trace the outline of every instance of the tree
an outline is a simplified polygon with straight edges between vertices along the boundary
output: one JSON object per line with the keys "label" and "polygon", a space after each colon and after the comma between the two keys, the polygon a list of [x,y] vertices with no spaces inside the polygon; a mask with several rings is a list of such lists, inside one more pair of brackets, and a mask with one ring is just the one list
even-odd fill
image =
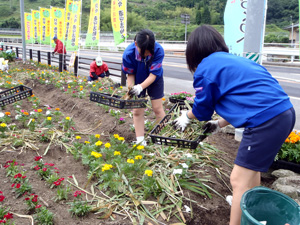
{"label": "tree", "polygon": [[207,6],[204,6],[204,10],[202,15],[202,19],[204,24],[210,24],[211,23],[211,19],[210,12]]}
{"label": "tree", "polygon": [[199,10],[197,10],[196,15],[196,19],[195,20],[197,21],[195,21],[197,25],[200,25],[201,23],[201,19],[202,19],[201,15],[201,11]]}

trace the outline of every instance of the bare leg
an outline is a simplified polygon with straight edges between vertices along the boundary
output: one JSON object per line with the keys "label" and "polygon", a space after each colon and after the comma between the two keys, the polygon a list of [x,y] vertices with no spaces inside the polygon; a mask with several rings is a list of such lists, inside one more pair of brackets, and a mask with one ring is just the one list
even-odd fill
{"label": "bare leg", "polygon": [[135,131],[136,137],[144,136],[144,109],[142,108],[136,108],[138,109],[133,109],[133,122],[134,120]]}
{"label": "bare leg", "polygon": [[156,116],[156,123],[161,121],[165,115],[165,114],[162,103],[162,99],[157,99],[155,100],[151,100],[152,107],[154,112]]}
{"label": "bare leg", "polygon": [[231,209],[230,220],[230,225],[240,225],[241,217],[241,213],[240,202],[243,194],[248,190],[256,186],[260,186],[260,172],[255,171],[236,165],[235,164],[230,177],[230,181],[233,189],[233,196]]}

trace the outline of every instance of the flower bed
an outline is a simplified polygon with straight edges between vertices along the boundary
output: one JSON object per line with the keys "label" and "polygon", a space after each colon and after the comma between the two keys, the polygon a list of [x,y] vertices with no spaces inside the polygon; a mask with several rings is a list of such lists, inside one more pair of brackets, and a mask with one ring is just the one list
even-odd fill
{"label": "flower bed", "polygon": [[[91,103],[87,103],[88,93],[94,88],[104,88],[99,82],[89,83],[82,78],[71,77],[68,73],[62,74],[45,70],[23,71],[24,81],[21,73],[15,69],[9,73],[18,73],[19,81],[15,81],[12,75],[0,74],[0,87],[10,88],[24,82],[26,86],[32,87],[34,96],[7,106],[2,110],[3,114],[0,118],[1,130],[1,162],[11,159],[9,167],[13,168],[12,162],[19,162],[18,170],[12,170],[11,174],[6,178],[6,170],[1,169],[0,178],[4,183],[3,187],[9,212],[14,213],[14,219],[17,224],[25,224],[32,218],[37,223],[44,223],[35,218],[43,208],[54,214],[52,221],[56,224],[76,224],[81,223],[98,224],[100,218],[112,224],[153,223],[168,224],[193,221],[192,215],[189,209],[197,210],[203,210],[197,203],[202,201],[201,205],[218,201],[223,202],[219,190],[230,192],[223,184],[217,185],[219,178],[212,178],[209,172],[216,173],[216,167],[220,171],[216,157],[221,152],[205,143],[192,151],[178,148],[151,145],[145,148],[132,145],[130,140],[134,139],[134,133],[129,131],[129,124],[132,123],[131,112],[126,110],[118,111]],[[220,209],[216,215],[228,214],[229,207]],[[21,179],[27,179],[31,187],[31,191],[26,186]],[[225,222],[228,218],[224,217],[216,220]],[[24,195],[23,189],[28,190],[29,196]],[[83,206],[80,213],[76,214],[79,206]],[[85,215],[84,219],[79,220],[75,217]],[[29,206],[34,210],[31,215],[28,211]],[[85,95],[78,94],[84,90]],[[148,119],[154,121],[150,114]],[[41,214],[48,215],[44,210]],[[31,78],[27,81],[28,73]],[[16,198],[19,191],[20,197]]]}

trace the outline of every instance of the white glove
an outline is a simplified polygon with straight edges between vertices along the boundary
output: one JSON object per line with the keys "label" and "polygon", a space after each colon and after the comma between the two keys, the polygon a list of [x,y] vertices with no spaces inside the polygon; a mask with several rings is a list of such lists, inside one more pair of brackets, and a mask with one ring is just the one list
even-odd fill
{"label": "white glove", "polygon": [[129,92],[130,95],[134,95],[138,96],[143,90],[142,86],[139,84],[135,85],[134,85]]}
{"label": "white glove", "polygon": [[174,122],[176,129],[182,129],[180,130],[184,131],[186,127],[190,122],[190,119],[188,118],[187,113],[189,111],[183,110],[181,112],[181,116],[174,120]]}
{"label": "white glove", "polygon": [[211,120],[207,122],[203,127],[203,128],[205,132],[206,133],[210,133],[214,134],[220,131],[221,130],[218,120]]}

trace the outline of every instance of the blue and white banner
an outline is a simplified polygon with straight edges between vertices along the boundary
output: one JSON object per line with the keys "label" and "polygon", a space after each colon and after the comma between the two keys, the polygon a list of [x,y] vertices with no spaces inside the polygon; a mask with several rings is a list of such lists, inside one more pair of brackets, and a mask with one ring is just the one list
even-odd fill
{"label": "blue and white banner", "polygon": [[227,0],[227,2],[224,14],[224,38],[227,45],[230,53],[240,56],[243,56],[244,48],[244,42],[246,23],[247,0]]}

